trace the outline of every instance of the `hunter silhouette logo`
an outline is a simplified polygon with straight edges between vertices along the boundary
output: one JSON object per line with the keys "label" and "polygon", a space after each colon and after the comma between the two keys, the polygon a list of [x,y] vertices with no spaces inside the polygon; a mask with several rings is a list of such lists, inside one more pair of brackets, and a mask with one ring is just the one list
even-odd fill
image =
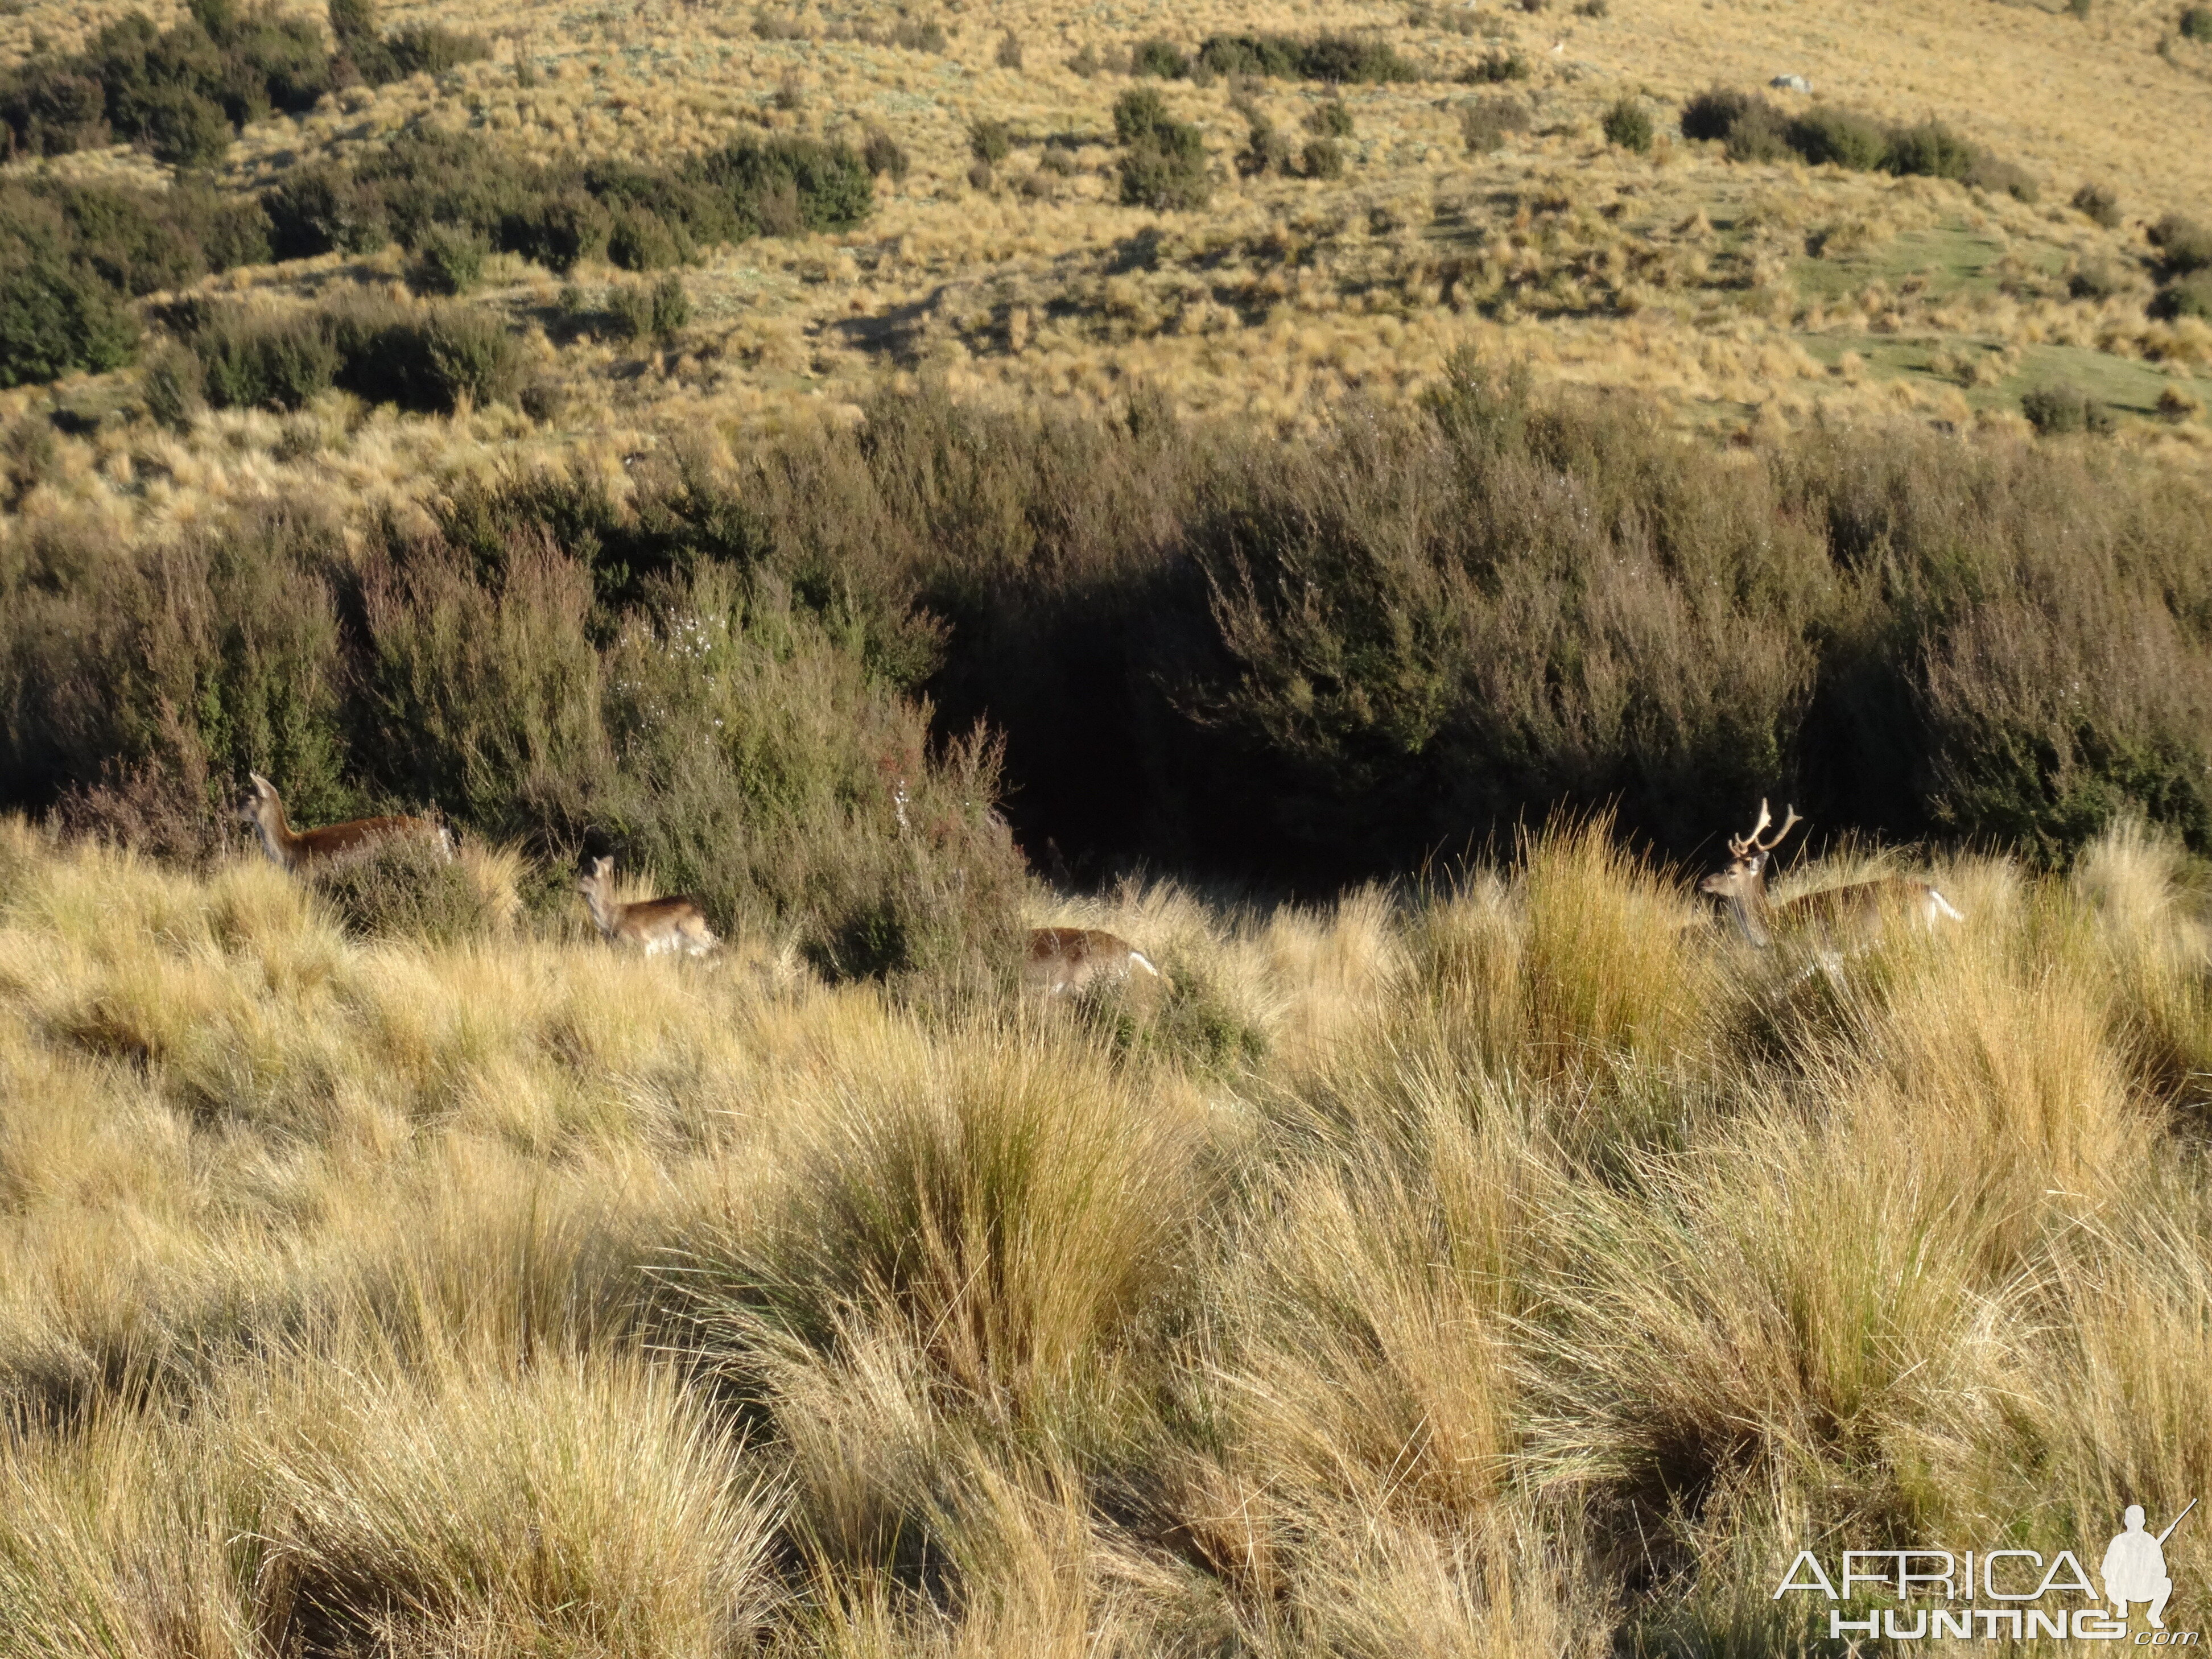
{"label": "hunter silhouette logo", "polygon": [[2145,1512],[2142,1505],[2129,1505],[2124,1515],[2124,1530],[2112,1538],[2102,1559],[2101,1572],[2106,1596],[2122,1622],[2128,1620],[2131,1602],[2147,1602],[2148,1623],[2155,1629],[2164,1629],[2163,1613],[2172,1589],[2172,1581],[2166,1571],[2162,1546],[2198,1500],[2193,1499],[2165,1530],[2154,1537],[2144,1531]]}
{"label": "hunter silhouette logo", "polygon": [[[1835,1603],[1858,1602],[1867,1616],[1850,1620],[1841,1605],[1828,1610],[1828,1635],[1906,1641],[1935,1638],[2028,1641],[2043,1638],[2123,1641],[2143,1647],[2197,1647],[2202,1632],[2166,1630],[2163,1617],[2175,1585],[2164,1559],[2164,1545],[2197,1504],[2192,1498],[2160,1533],[2149,1533],[2142,1505],[2129,1504],[2100,1560],[2101,1592],[2075,1551],[2063,1548],[2047,1560],[2039,1551],[2014,1547],[1957,1552],[1934,1547],[1844,1551],[1833,1577],[1813,1550],[1801,1550],[1772,1593],[1777,1601],[1794,1592],[1810,1592]],[[2140,1603],[2149,1627],[2131,1631],[2130,1611]],[[1866,1607],[1872,1598],[1888,1598],[1892,1606]]]}

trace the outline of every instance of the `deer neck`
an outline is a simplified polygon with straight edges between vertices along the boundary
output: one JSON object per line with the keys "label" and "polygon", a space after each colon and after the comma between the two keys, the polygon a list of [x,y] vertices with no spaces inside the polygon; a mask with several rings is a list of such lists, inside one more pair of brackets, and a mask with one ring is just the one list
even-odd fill
{"label": "deer neck", "polygon": [[582,890],[588,910],[595,926],[605,937],[613,938],[620,921],[622,908],[608,898],[604,882],[593,882],[584,886]]}
{"label": "deer neck", "polygon": [[1763,948],[1771,945],[1771,911],[1763,873],[1741,883],[1729,896],[1730,908],[1747,938],[1755,945]]}
{"label": "deer neck", "polygon": [[303,837],[293,831],[289,824],[281,800],[271,800],[256,802],[253,817],[267,855],[282,867],[289,868],[296,863]]}

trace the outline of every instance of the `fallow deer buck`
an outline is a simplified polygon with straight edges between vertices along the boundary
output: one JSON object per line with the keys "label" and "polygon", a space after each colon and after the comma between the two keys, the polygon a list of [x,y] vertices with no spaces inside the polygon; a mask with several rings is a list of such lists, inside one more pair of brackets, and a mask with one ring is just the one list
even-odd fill
{"label": "fallow deer buck", "polygon": [[618,902],[612,895],[612,858],[596,857],[577,884],[595,926],[605,939],[616,944],[635,945],[649,957],[678,951],[693,957],[717,950],[720,942],[710,929],[698,901],[685,896],[664,896],[631,902]]}
{"label": "fallow deer buck", "polygon": [[428,841],[450,861],[454,852],[451,831],[427,818],[408,816],[388,816],[354,820],[295,832],[289,823],[280,796],[270,781],[258,773],[250,773],[251,791],[240,806],[240,817],[258,830],[266,854],[281,867],[292,872],[359,851],[383,840],[416,837]]}
{"label": "fallow deer buck", "polygon": [[1749,836],[1729,838],[1731,861],[1726,869],[1704,878],[1699,890],[1725,900],[1751,942],[1764,948],[1773,944],[1776,926],[1789,933],[1812,932],[1821,940],[1820,964],[1832,974],[1840,962],[1834,948],[1845,934],[1867,935],[1887,913],[1900,913],[1924,929],[1934,930],[1942,921],[1963,922],[1964,916],[1929,883],[1900,877],[1889,877],[1814,891],[1776,906],[1769,900],[1765,885],[1765,866],[1773,850],[1801,820],[1791,805],[1780,829],[1761,840],[1771,820],[1768,803],[1764,799]]}
{"label": "fallow deer buck", "polygon": [[1160,988],[1166,988],[1166,978],[1149,959],[1125,940],[1109,932],[1067,927],[1034,929],[1030,934],[1020,979],[1024,988],[1049,999],[1081,995],[1091,988],[1126,983],[1138,969]]}

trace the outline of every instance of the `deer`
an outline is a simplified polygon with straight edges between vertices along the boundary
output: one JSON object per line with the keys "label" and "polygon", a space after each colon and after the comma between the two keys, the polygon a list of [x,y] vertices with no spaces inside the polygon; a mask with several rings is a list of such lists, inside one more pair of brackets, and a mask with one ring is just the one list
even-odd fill
{"label": "deer", "polygon": [[[1943,922],[1964,922],[1965,917],[1936,887],[1926,882],[1899,877],[1889,877],[1819,890],[1776,906],[1768,900],[1765,872],[1771,854],[1802,820],[1791,805],[1781,826],[1762,840],[1772,819],[1767,801],[1762,799],[1756,821],[1748,836],[1729,838],[1731,863],[1699,882],[1700,891],[1726,900],[1747,938],[1760,948],[1772,945],[1775,923],[1790,931],[1811,928],[1831,944],[1840,932],[1868,932],[1887,911],[1899,911],[1922,928],[1932,931]],[[1822,965],[1833,974],[1838,960],[1832,949],[1822,951]]]}
{"label": "deer", "polygon": [[721,942],[711,930],[698,900],[688,896],[671,896],[623,903],[612,896],[612,857],[596,857],[577,884],[596,928],[611,944],[636,945],[648,957],[675,951],[696,957],[718,949]]}
{"label": "deer", "polygon": [[386,840],[419,837],[430,842],[449,862],[455,854],[452,835],[446,827],[423,817],[387,816],[358,819],[295,832],[289,823],[279,793],[264,776],[252,771],[249,793],[240,809],[240,818],[258,830],[265,854],[282,868],[293,872],[354,853]]}
{"label": "deer", "polygon": [[1165,975],[1140,951],[1117,935],[1099,930],[1052,927],[1030,931],[1021,972],[1021,985],[1048,1000],[1082,995],[1092,988],[1123,984],[1139,969],[1161,988],[1168,986]]}

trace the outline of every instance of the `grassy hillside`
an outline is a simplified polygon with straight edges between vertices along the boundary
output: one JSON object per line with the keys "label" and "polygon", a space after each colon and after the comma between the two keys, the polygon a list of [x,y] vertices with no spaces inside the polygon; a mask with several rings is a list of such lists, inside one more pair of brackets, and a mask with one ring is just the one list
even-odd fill
{"label": "grassy hillside", "polygon": [[[2057,878],[1966,858],[1936,871],[1969,921],[1953,936],[1892,933],[1833,982],[1802,955],[1759,955],[1693,918],[1686,888],[1626,860],[1601,830],[1556,830],[1449,887],[1262,912],[1143,884],[1032,917],[1111,925],[1158,957],[1176,986],[1167,1005],[1041,1010],[973,988],[907,999],[814,982],[774,935],[743,936],[720,968],[644,962],[495,902],[458,935],[349,935],[322,902],[258,859],[186,876],[124,853],[57,843],[17,823],[0,830],[0,1653],[76,1655],[1416,1654],[1827,1651],[1824,1601],[1769,1596],[1796,1549],[1923,1541],[2097,1553],[2130,1500],[2166,1517],[2212,1477],[2202,1390],[2212,1316],[2202,1085],[2212,1037],[2203,899],[2170,848],[2123,828]],[[2204,1617],[2206,1547],[2185,1528],[2168,1545],[2179,1630]],[[463,869],[488,902],[513,888],[517,861],[477,851]],[[1865,866],[1793,870],[1808,887]]]}

